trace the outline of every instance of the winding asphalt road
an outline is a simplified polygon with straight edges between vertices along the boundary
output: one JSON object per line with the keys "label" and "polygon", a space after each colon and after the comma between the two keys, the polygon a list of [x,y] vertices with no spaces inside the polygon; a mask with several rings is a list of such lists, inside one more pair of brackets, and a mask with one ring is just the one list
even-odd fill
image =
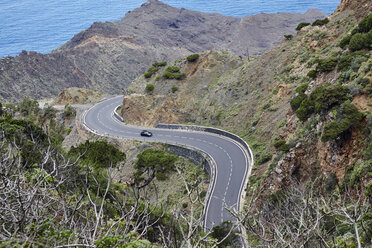
{"label": "winding asphalt road", "polygon": [[236,142],[224,136],[203,132],[162,129],[155,128],[151,129],[146,129],[153,133],[153,137],[141,137],[140,133],[143,128],[139,127],[125,125],[116,120],[113,116],[113,112],[118,105],[122,104],[123,97],[119,96],[99,103],[88,110],[83,117],[84,124],[92,131],[99,135],[110,136],[125,139],[143,140],[149,142],[158,142],[183,145],[197,149],[208,154],[215,162],[215,181],[211,185],[209,191],[209,197],[205,211],[205,220],[204,227],[209,231],[213,226],[218,225],[227,220],[234,221],[234,219],[227,208],[239,211],[240,207],[241,196],[245,193],[243,189],[248,175],[249,167],[249,161],[243,148]]}

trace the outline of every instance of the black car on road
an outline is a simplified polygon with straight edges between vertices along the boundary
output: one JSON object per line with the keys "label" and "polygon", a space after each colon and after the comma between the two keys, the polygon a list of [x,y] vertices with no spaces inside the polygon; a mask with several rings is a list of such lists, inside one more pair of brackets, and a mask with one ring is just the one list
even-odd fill
{"label": "black car on road", "polygon": [[152,136],[152,133],[150,131],[144,130],[140,133],[141,136],[150,137]]}

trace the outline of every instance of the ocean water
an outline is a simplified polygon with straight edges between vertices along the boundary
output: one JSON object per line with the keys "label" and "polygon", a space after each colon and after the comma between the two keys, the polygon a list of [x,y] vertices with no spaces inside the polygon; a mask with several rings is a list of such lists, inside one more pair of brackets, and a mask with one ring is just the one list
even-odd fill
{"label": "ocean water", "polygon": [[[87,28],[95,21],[112,21],[119,20],[129,11],[141,6],[146,0],[29,0],[0,0],[0,57],[11,55],[12,56],[19,54],[22,50],[35,51],[42,53],[50,52],[69,40],[77,33]],[[303,13],[312,8],[316,8],[327,14],[333,13],[341,0],[237,0],[162,0],[166,3],[176,7],[189,9],[232,16],[241,17],[254,14],[262,13],[292,12]]]}

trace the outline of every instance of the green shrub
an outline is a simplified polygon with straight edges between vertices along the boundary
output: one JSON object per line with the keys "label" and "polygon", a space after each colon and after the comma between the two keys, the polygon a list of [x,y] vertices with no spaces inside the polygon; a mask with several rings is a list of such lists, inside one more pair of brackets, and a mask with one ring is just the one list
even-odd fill
{"label": "green shrub", "polygon": [[316,70],[312,69],[314,70],[310,70],[307,74],[308,77],[314,79],[316,78],[317,74]]}
{"label": "green shrub", "polygon": [[302,28],[310,25],[310,23],[306,22],[301,22],[301,24],[300,22],[296,28],[297,31],[300,31]]}
{"label": "green shrub", "polygon": [[308,85],[310,84],[307,83],[303,83],[305,84],[302,84],[296,88],[296,92],[299,93],[303,93],[308,89]]}
{"label": "green shrub", "polygon": [[24,116],[35,114],[39,113],[40,111],[39,105],[37,101],[32,99],[28,97],[25,97],[17,106],[17,111],[18,111]]}
{"label": "green shrub", "polygon": [[349,36],[346,36],[342,39],[341,40],[339,43],[339,48],[340,46],[343,50],[348,44],[349,46],[350,41],[352,36],[351,35],[347,35]]}
{"label": "green shrub", "polygon": [[327,111],[333,107],[342,103],[347,100],[348,100],[349,96],[348,97],[349,90],[347,87],[339,85],[327,85],[323,86],[320,86],[315,89],[310,95],[310,99],[314,105],[314,109],[315,113],[319,113],[322,112]]}
{"label": "green shrub", "polygon": [[146,78],[150,78],[153,74],[157,72],[159,69],[158,67],[153,66],[149,68],[147,72],[144,73],[144,77]]}
{"label": "green shrub", "polygon": [[354,35],[353,35],[349,43],[349,48],[351,51],[355,51],[360,50],[364,48],[368,48],[369,43],[368,40],[367,35],[369,34],[364,34],[358,33]]}
{"label": "green shrub", "polygon": [[284,119],[278,123],[276,127],[277,128],[281,128],[287,124],[287,121],[288,120]]}
{"label": "green shrub", "polygon": [[180,80],[184,79],[186,76],[186,74],[185,73],[181,73],[179,74],[175,74],[174,78],[175,76],[175,79]]}
{"label": "green shrub", "polygon": [[146,78],[150,78],[153,74],[150,72],[148,71],[144,73],[144,77]]}
{"label": "green shrub", "polygon": [[152,84],[147,84],[145,90],[149,92],[152,92],[154,89],[154,85]]}
{"label": "green shrub", "polygon": [[176,73],[180,71],[179,67],[175,66],[170,66],[169,67],[168,66],[166,70],[167,72]]}
{"label": "green shrub", "polygon": [[233,227],[232,223],[228,221],[224,221],[224,222],[217,226],[214,226],[212,230],[210,236],[211,234],[212,238],[216,239],[220,242],[218,247],[224,248],[222,247],[233,247],[236,242],[239,238],[239,237],[236,230],[235,231],[231,231],[229,230],[234,230]]}
{"label": "green shrub", "polygon": [[162,76],[167,79],[174,79],[175,77],[175,76],[172,72],[166,71],[165,71]]}
{"label": "green shrub", "polygon": [[372,44],[372,14],[370,14],[362,20],[359,24],[358,27],[353,30],[350,36],[344,37],[340,42],[340,47],[345,48],[348,44],[351,51],[355,51],[363,49],[369,49],[370,51]]}
{"label": "green shrub", "polygon": [[357,56],[353,58],[350,65],[351,69],[356,72],[358,71],[362,64],[363,63],[367,61],[367,58],[359,56]]}
{"label": "green shrub", "polygon": [[153,74],[157,72],[157,70],[158,72],[160,68],[152,66],[152,68],[151,66],[148,70],[148,72],[151,72]]}
{"label": "green shrub", "polygon": [[156,62],[151,65],[154,67],[162,67],[167,65],[167,62]]}
{"label": "green shrub", "polygon": [[171,89],[172,93],[175,93],[178,89],[178,87],[176,86],[172,86]]}
{"label": "green shrub", "polygon": [[363,60],[367,60],[368,56],[368,53],[365,51],[356,51],[350,54],[345,55],[341,57],[338,63],[338,70],[340,71],[344,71],[348,70],[351,66],[351,64],[354,58],[361,57],[366,58]]}
{"label": "green shrub", "polygon": [[296,111],[300,106],[303,100],[307,98],[307,96],[303,93],[298,94],[296,97],[295,97],[291,99],[290,104],[293,111]]}
{"label": "green shrub", "polygon": [[340,82],[345,82],[349,80],[350,80],[351,76],[351,75],[353,72],[350,68],[349,70],[343,71],[339,77]]}
{"label": "green shrub", "polygon": [[183,202],[185,203],[182,203],[182,206],[183,208],[187,208],[188,207],[188,203],[187,202]]}
{"label": "green shrub", "polygon": [[366,17],[359,23],[358,28],[358,32],[365,33],[367,33],[372,30],[372,14],[370,14]]}
{"label": "green shrub", "polygon": [[[137,170],[134,175],[137,183],[147,179],[147,183],[151,182],[153,175],[159,180],[164,180],[167,178],[166,174],[174,170],[174,165],[177,158],[176,156],[171,154],[167,154],[165,151],[152,149],[146,149],[137,155],[137,160],[134,167]],[[144,176],[148,176],[150,178],[145,179]]]}
{"label": "green shrub", "polygon": [[157,172],[155,175],[156,179],[160,181],[163,181],[167,179],[167,177],[165,173],[163,172]]}
{"label": "green shrub", "polygon": [[312,26],[322,26],[328,23],[330,21],[328,20],[330,19],[326,18],[322,20],[319,19],[317,20],[312,23]]}
{"label": "green shrub", "polygon": [[309,117],[314,111],[314,104],[309,98],[305,98],[301,103],[299,107],[296,111],[296,115],[302,122],[306,121]]}
{"label": "green shrub", "polygon": [[264,164],[265,163],[271,160],[272,158],[272,154],[270,153],[263,153],[263,155],[262,153],[256,161],[258,165]]}
{"label": "green shrub", "polygon": [[277,95],[279,91],[279,88],[278,87],[274,89],[273,88],[272,93],[273,95]]}
{"label": "green shrub", "polygon": [[277,150],[285,152],[289,151],[289,149],[290,149],[288,144],[287,144],[285,140],[279,139],[274,142],[274,146]]}
{"label": "green shrub", "polygon": [[155,79],[155,81],[159,81],[161,77],[159,76],[158,75]]}
{"label": "green shrub", "polygon": [[106,168],[111,166],[115,166],[119,162],[125,160],[126,156],[125,154],[112,145],[107,143],[106,141],[97,141],[93,142],[87,141],[85,143],[81,144],[77,147],[72,147],[69,152],[70,155],[77,156],[81,155],[80,161],[94,167],[95,169],[99,169]]}
{"label": "green shrub", "polygon": [[76,116],[76,111],[73,107],[68,104],[66,104],[64,108],[63,117],[66,118],[73,117],[71,116]]}
{"label": "green shrub", "polygon": [[320,59],[317,61],[318,63],[317,67],[316,65],[316,70],[322,72],[332,71],[336,66],[337,64],[337,59],[335,58],[329,58],[327,59]]}
{"label": "green shrub", "polygon": [[44,114],[43,112],[43,114],[45,118],[55,118],[56,116],[57,111],[54,107],[50,106],[47,106],[47,107],[43,109]]}
{"label": "green shrub", "polygon": [[325,125],[322,137],[321,138],[322,141],[325,142],[338,137],[343,133],[348,130],[353,126],[357,125],[360,121],[363,116],[364,115],[360,112],[358,110],[354,105],[348,102],[346,102],[341,105],[339,110],[337,114],[337,118],[338,120],[331,122]]}
{"label": "green shrub", "polygon": [[359,82],[358,83],[364,87],[366,87],[370,82],[369,78],[361,78]]}
{"label": "green shrub", "polygon": [[294,35],[288,34],[290,35],[284,35],[284,38],[287,40],[292,40],[293,36]]}
{"label": "green shrub", "polygon": [[[320,113],[325,112],[329,110],[333,107],[344,102],[349,99],[348,93],[350,92],[348,88],[344,86],[336,85],[326,85],[317,87],[310,95],[308,98],[304,93],[300,93],[294,98],[290,102],[292,110],[295,111],[297,117],[303,122],[307,120],[309,116],[313,113]],[[304,89],[304,87],[299,89],[299,92]]]}
{"label": "green shrub", "polygon": [[346,70],[350,67],[353,56],[351,54],[347,54],[349,55],[343,56],[341,57],[339,62],[338,65],[338,70],[341,71]]}
{"label": "green shrub", "polygon": [[192,62],[196,61],[199,57],[199,54],[193,54],[189,56],[188,55],[187,60],[188,62]]}

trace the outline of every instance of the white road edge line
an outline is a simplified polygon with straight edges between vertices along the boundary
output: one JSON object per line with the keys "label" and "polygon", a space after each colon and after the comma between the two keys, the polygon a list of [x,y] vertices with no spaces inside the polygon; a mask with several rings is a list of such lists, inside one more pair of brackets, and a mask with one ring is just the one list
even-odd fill
{"label": "white road edge line", "polygon": [[[217,136],[233,143],[241,150],[244,155],[246,164],[245,168],[245,172],[244,176],[245,180],[242,180],[241,186],[239,190],[239,194],[240,196],[237,203],[238,211],[241,211],[244,205],[244,201],[246,194],[242,194],[242,191],[246,191],[247,186],[254,162],[253,154],[250,148],[246,142],[242,140],[246,145],[248,147],[248,151],[240,144],[236,141],[228,137],[221,135],[215,134],[210,132],[206,132],[191,130],[187,130],[177,129],[177,131],[198,132],[205,134]],[[209,207],[210,203],[210,199],[214,192],[215,188],[215,182],[217,181],[218,169],[215,161],[211,155],[202,149],[187,145],[184,146],[200,151],[204,153],[208,156],[212,163],[211,173],[215,175],[211,175],[212,181],[209,186],[213,185],[212,189],[208,189],[209,193],[209,197],[206,197],[207,205],[203,212],[204,217]],[[102,136],[106,136],[115,138],[135,140],[141,140],[143,139],[128,137],[126,138],[118,136],[113,136],[106,134],[100,134],[96,131],[87,126],[86,121],[86,115],[91,109],[104,102],[110,100],[123,97],[124,96],[119,96],[103,100],[83,112],[82,117],[83,126],[89,131],[97,135]],[[118,121],[115,114],[119,117],[121,117],[117,112],[119,105],[114,110],[112,113],[112,118],[117,122],[123,124],[124,120]],[[242,230],[244,227],[240,226],[242,233],[242,235],[245,235],[245,231]],[[176,142],[168,142],[171,144],[175,144],[180,145]],[[207,218],[205,218],[204,223],[204,227],[206,227],[206,222]],[[249,162],[247,155],[251,158]],[[231,134],[233,135],[238,137],[236,134]],[[226,132],[225,129],[221,131]],[[163,127],[158,129],[164,129]],[[165,129],[169,131],[171,129]],[[142,140],[146,142],[146,139]],[[114,105],[113,103],[109,106]],[[215,128],[213,129],[220,130]],[[200,140],[204,142],[206,141]]]}

